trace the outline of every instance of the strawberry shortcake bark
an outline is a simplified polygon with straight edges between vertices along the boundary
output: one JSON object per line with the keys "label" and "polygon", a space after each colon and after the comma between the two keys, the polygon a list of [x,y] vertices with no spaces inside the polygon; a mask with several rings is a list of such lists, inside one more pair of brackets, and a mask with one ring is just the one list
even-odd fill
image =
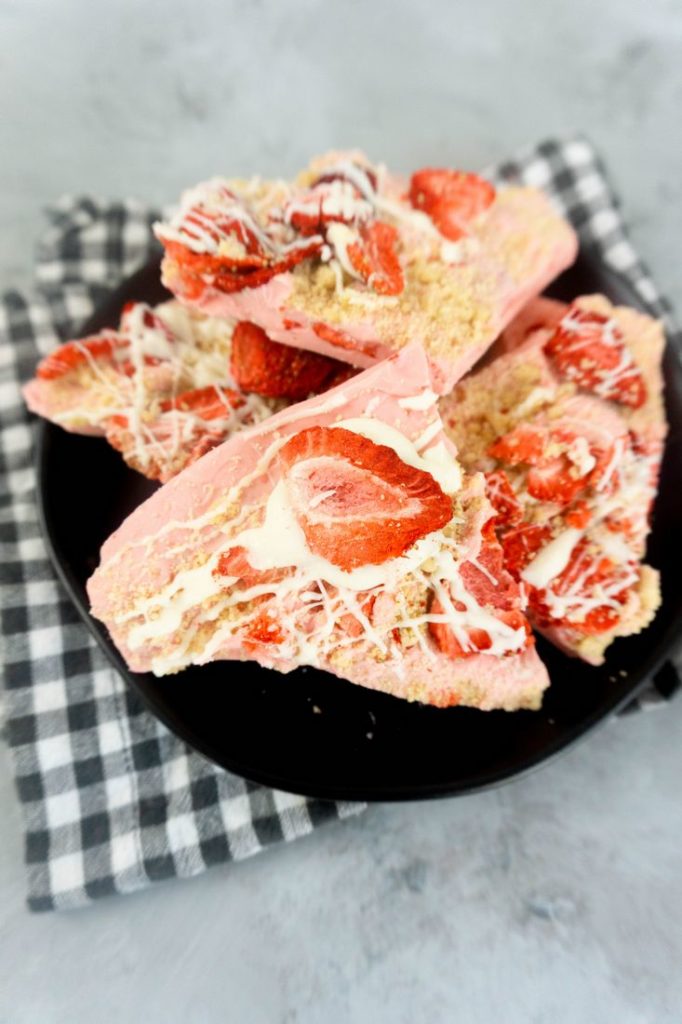
{"label": "strawberry shortcake bark", "polygon": [[177,214],[154,228],[165,250],[163,281],[178,298],[211,315],[255,322],[274,340],[367,367],[417,339],[426,347],[436,391],[444,394],[471,367],[516,313],[574,260],[578,248],[574,231],[556,212],[545,195],[533,188],[509,187],[498,190],[475,174],[439,169],[418,170],[408,182],[371,163],[360,153],[331,153],[314,161],[294,182],[214,179],[184,193]]}
{"label": "strawberry shortcake bark", "polygon": [[660,601],[657,571],[642,563],[666,431],[662,394],[661,362],[664,338],[660,323],[637,311],[612,305],[602,296],[587,296],[567,305],[543,299],[532,302],[502,336],[502,355],[460,384],[440,405],[444,422],[466,468],[485,470],[488,496],[497,510],[496,528],[505,553],[505,565],[526,590],[530,621],[562,649],[596,665],[613,639],[638,632],[650,622]]}
{"label": "strawberry shortcake bark", "polygon": [[287,404],[320,392],[345,379],[352,370],[344,363],[273,342],[256,325],[218,320],[170,301],[153,308],[142,302],[125,306],[118,330],[105,329],[96,335],[63,344],[39,362],[35,378],[23,388],[28,408],[71,432],[104,436],[121,453],[129,465],[149,478],[165,481],[238,430],[264,420]]}
{"label": "strawberry shortcake bark", "polygon": [[103,546],[100,565],[88,585],[93,614],[104,622],[131,669],[163,675],[219,659],[250,659],[283,672],[309,664],[366,687],[442,707],[461,704],[487,709],[537,708],[548,680],[521,607],[519,586],[502,565],[502,551],[491,526],[495,512],[486,496],[482,474],[464,474],[443,431],[423,349],[414,344],[377,366],[232,438],[174,478],[135,511]]}

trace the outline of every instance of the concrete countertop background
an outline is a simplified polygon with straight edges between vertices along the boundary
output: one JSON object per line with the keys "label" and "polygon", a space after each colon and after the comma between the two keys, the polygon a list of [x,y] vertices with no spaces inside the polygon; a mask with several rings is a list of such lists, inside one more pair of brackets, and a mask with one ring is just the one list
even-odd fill
{"label": "concrete countertop background", "polygon": [[[78,1024],[82,1022],[338,1024],[342,1022],[560,1024],[678,1024],[682,1017],[682,700],[665,709],[612,722],[561,760],[522,781],[490,793],[439,802],[375,807],[356,820],[324,827],[307,839],[187,882],[174,882],[72,914],[32,916],[25,910],[20,816],[3,747],[0,756],[0,1024]],[[600,146],[624,202],[634,238],[661,286],[681,309],[682,148],[678,138],[682,99],[682,8],[677,0],[609,0],[556,5],[539,0],[411,3],[406,0],[260,0],[204,3],[64,0],[0,0],[0,287],[30,288],[32,248],[43,223],[41,209],[63,192],[128,195],[154,203],[173,200],[180,188],[210,174],[290,174],[318,150],[356,145],[401,170],[431,164],[479,167],[547,135],[583,130]]]}

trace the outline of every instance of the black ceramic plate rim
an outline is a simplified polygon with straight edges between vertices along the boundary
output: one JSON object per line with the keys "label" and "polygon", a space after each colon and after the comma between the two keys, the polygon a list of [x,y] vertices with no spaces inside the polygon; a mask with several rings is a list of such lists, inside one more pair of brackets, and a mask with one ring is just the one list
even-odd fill
{"label": "black ceramic plate rim", "polygon": [[[522,768],[506,771],[481,771],[477,782],[448,779],[441,783],[385,785],[368,783],[363,786],[324,783],[320,785],[310,776],[298,777],[289,770],[283,774],[262,769],[257,763],[246,763],[244,759],[233,760],[224,749],[220,749],[190,728],[160,700],[149,693],[141,686],[112,645],[105,627],[93,619],[81,594],[80,584],[55,547],[46,506],[46,494],[42,483],[50,453],[50,438],[59,428],[40,420],[37,426],[36,462],[38,481],[37,493],[40,526],[53,567],[89,631],[113,667],[136,692],[154,715],[192,748],[218,765],[249,780],[282,790],[316,798],[358,801],[399,801],[435,798],[482,791],[523,778],[552,761],[569,748],[607,722],[648,686],[651,678],[663,665],[679,641],[682,628],[682,611],[678,614],[650,654],[638,667],[637,677],[629,686],[614,693],[613,697],[535,754],[524,756]],[[126,280],[105,300],[108,307],[128,296],[136,281],[150,273],[148,264]],[[607,268],[608,272],[632,298],[631,304],[639,309],[643,307],[627,280]],[[83,337],[90,332],[89,321],[82,330]],[[675,353],[679,364],[681,354]]]}

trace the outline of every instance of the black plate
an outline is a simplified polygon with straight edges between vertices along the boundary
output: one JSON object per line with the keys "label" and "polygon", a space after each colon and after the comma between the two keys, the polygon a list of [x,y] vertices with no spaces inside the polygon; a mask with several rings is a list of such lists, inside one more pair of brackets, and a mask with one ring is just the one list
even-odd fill
{"label": "black plate", "polygon": [[[615,642],[603,667],[595,668],[566,657],[540,640],[538,647],[553,680],[540,712],[487,713],[461,708],[442,710],[408,703],[346,683],[320,671],[303,669],[284,676],[249,663],[225,662],[187,670],[166,679],[130,672],[112,645],[106,629],[88,615],[85,582],[97,564],[101,542],[156,487],[132,471],[103,440],[71,435],[45,422],[39,429],[38,480],[43,527],[54,564],[82,617],[116,668],[169,728],[213,761],[247,778],[294,792],[332,798],[380,800],[420,798],[467,792],[511,779],[556,755],[633,698],[669,654],[682,629],[682,545],[677,537],[682,517],[682,366],[669,344],[665,364],[670,431],[649,549],[650,562],[662,571],[663,604],[652,626],[640,636]],[[550,293],[565,300],[589,291],[602,291],[614,301],[638,305],[635,295],[589,253],[583,252],[576,265],[556,282]],[[130,299],[158,302],[165,296],[157,262],[138,272],[113,295],[83,329],[86,334],[117,323],[121,306]]]}

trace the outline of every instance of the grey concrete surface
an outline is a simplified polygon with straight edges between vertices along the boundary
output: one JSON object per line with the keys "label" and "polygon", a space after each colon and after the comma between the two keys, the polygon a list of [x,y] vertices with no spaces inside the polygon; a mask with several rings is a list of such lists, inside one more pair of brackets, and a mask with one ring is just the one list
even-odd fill
{"label": "grey concrete surface", "polygon": [[[186,883],[171,883],[74,914],[31,917],[24,908],[19,814],[3,750],[0,762],[0,1020],[3,1024],[75,1024],[86,1022],[278,1022],[282,1024],[503,1022],[510,1024],[678,1024],[682,1019],[682,701],[665,710],[612,723],[563,759],[530,778],[495,792],[436,803],[376,807],[355,821],[327,827],[308,839]],[[298,0],[90,3],[85,0],[0,0],[0,283],[24,287],[30,284],[32,243],[41,227],[41,208],[65,190],[165,202],[185,184],[211,173],[288,173],[326,147],[356,145],[401,169],[431,163],[480,166],[544,135],[582,129],[600,145],[625,202],[635,239],[665,289],[681,308],[682,149],[678,137],[682,98],[682,8],[678,0],[580,0],[560,5],[534,0],[479,0],[477,4]]]}

